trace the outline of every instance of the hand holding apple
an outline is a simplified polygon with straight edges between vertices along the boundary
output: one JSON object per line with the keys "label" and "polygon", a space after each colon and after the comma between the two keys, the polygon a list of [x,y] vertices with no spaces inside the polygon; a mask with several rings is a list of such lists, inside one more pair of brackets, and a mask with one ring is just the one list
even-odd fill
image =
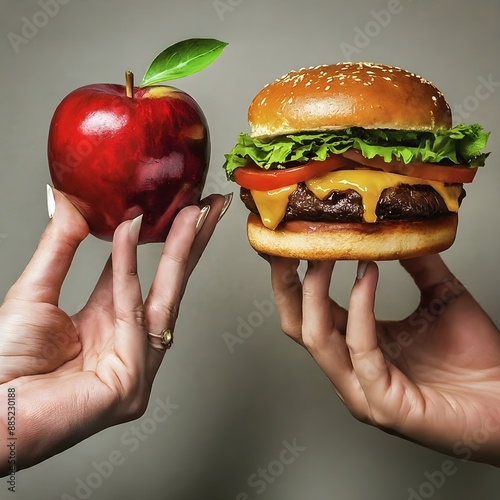
{"label": "hand holding apple", "polygon": [[65,194],[79,210],[88,222],[92,234],[101,239],[111,240],[114,230],[122,221],[144,214],[139,243],[164,241],[175,216],[183,207],[199,201],[209,166],[210,150],[209,130],[204,114],[193,98],[177,88],[152,84],[169,79],[185,76],[201,69],[217,58],[227,44],[209,39],[192,39],[178,43],[162,52],[152,63],[139,87],[134,87],[131,73],[127,73],[127,85],[107,84],[94,84],[78,88],[66,96],[56,109],[50,125],[48,143],[48,158],[50,172],[54,186]]}

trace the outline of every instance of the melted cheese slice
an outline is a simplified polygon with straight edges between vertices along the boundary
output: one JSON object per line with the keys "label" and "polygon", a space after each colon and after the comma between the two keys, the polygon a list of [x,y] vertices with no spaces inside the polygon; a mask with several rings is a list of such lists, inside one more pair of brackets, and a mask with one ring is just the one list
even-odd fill
{"label": "melted cheese slice", "polygon": [[[376,208],[380,195],[385,189],[403,184],[412,185],[429,185],[441,196],[450,212],[457,212],[459,207],[458,200],[462,190],[462,184],[447,185],[438,181],[434,181],[391,173],[359,169],[361,170],[346,170],[333,172],[305,181],[306,186],[317,198],[324,200],[333,191],[341,191],[352,189],[361,195],[364,209],[364,221],[370,223],[377,222]],[[251,194],[259,211],[263,224],[270,229],[275,229],[284,217],[290,194],[297,188],[297,184],[266,192],[252,190]]]}
{"label": "melted cheese slice", "polygon": [[297,184],[292,185],[269,191],[261,191],[251,190],[251,194],[259,212],[263,225],[268,228],[274,230],[284,217],[288,203],[289,197],[297,188]]}

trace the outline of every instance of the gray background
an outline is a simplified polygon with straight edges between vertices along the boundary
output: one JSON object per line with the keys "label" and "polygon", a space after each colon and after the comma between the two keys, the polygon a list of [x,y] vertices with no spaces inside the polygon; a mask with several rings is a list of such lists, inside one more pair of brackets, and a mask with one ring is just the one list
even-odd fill
{"label": "gray background", "polygon": [[[497,58],[500,45],[500,2],[487,0],[465,1],[384,0],[370,1],[196,0],[168,1],[68,0],[16,53],[7,34],[20,34],[25,18],[43,23],[41,4],[33,0],[1,0],[0,5],[0,291],[3,295],[27,263],[47,222],[45,192],[48,177],[45,148],[48,125],[56,105],[71,89],[94,82],[122,82],[124,70],[133,70],[139,79],[154,56],[168,45],[188,37],[215,37],[230,43],[220,60],[202,72],[174,83],[192,95],[204,110],[211,127],[213,152],[206,193],[238,191],[225,181],[220,166],[240,131],[247,131],[246,110],[251,98],[267,83],[292,69],[348,59],[381,62],[405,67],[434,81],[453,106],[462,106],[467,115],[456,119],[480,123],[493,132],[489,145],[491,159],[466,192],[456,243],[443,257],[496,322],[500,321],[498,302],[498,214],[500,207],[499,135],[500,71]],[[109,429],[38,466],[19,474],[17,499],[110,498],[235,499],[244,491],[252,499],[322,500],[409,499],[411,488],[435,499],[498,499],[499,471],[490,467],[456,460],[456,472],[439,487],[422,486],[429,474],[441,468],[446,457],[356,422],[337,399],[323,375],[308,355],[283,335],[272,303],[267,316],[258,310],[271,295],[267,265],[249,247],[244,236],[246,211],[237,198],[223,221],[192,280],[182,306],[175,348],[169,352],[157,377],[149,409],[141,420]],[[62,305],[69,313],[77,311],[90,292],[110,251],[110,245],[91,237],[83,243],[65,284]],[[418,294],[397,263],[383,263],[376,310],[381,316],[397,318],[414,310]],[[263,492],[247,483],[249,476],[278,458],[286,440],[306,448]],[[354,278],[354,263],[339,263],[331,292],[344,305]],[[161,246],[140,247],[140,272],[145,290],[152,279]],[[222,335],[236,335],[242,321],[253,321],[252,333],[231,353]],[[166,422],[153,423],[156,398],[179,405]],[[96,474],[95,467],[118,451],[125,462],[104,477]],[[474,95],[482,77],[496,83],[480,101]],[[394,13],[388,22],[375,21],[376,13],[391,7]],[[134,445],[129,441],[135,425],[147,432]],[[0,498],[10,498],[6,482],[1,481]],[[77,489],[81,481],[91,483],[92,490]]]}

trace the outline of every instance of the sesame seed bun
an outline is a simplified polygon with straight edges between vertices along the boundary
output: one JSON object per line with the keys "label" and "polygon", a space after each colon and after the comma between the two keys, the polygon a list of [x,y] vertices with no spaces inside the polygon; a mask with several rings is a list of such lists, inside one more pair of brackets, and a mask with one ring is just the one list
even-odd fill
{"label": "sesame seed bun", "polygon": [[320,131],[359,127],[370,129],[381,129],[432,131],[453,126],[450,108],[443,95],[432,83],[417,75],[396,67],[379,64],[360,62],[318,66],[291,72],[263,88],[255,97],[249,107],[248,116],[252,137],[261,138],[306,131]]}

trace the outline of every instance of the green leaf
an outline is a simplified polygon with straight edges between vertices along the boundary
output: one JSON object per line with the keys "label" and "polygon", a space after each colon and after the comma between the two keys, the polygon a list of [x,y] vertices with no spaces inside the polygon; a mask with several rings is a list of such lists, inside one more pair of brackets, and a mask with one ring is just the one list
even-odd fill
{"label": "green leaf", "polygon": [[216,60],[228,44],[215,39],[203,38],[192,38],[177,43],[164,50],[153,60],[145,74],[140,86],[143,87],[169,80],[185,77],[201,70]]}
{"label": "green leaf", "polygon": [[329,154],[341,154],[351,148],[358,150],[365,157],[370,159],[379,155],[386,163],[396,159],[407,164],[413,161],[429,163],[459,164],[471,167],[483,166],[489,153],[481,153],[487,142],[490,133],[483,132],[482,127],[476,124],[468,125],[459,124],[451,129],[444,129],[433,132],[423,132],[375,129],[371,130],[355,127],[334,131],[298,133],[261,140],[253,138],[246,134],[240,134],[238,142],[231,152],[225,155],[226,160],[223,167],[226,171],[228,179],[232,179],[233,171],[251,159],[255,164],[264,169],[285,168],[286,162],[295,162],[304,163],[311,160],[324,161]]}

